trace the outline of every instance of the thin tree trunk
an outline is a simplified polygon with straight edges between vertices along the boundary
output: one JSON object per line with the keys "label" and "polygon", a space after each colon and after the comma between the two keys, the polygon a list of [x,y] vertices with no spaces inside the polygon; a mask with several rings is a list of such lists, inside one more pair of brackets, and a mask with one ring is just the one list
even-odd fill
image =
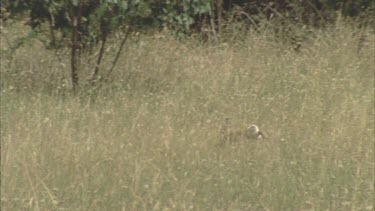
{"label": "thin tree trunk", "polygon": [[82,0],[80,0],[78,8],[76,8],[76,12],[73,5],[71,5],[70,17],[72,26],[72,34],[71,43],[72,41],[71,48],[71,75],[73,90],[75,92],[77,91],[78,81],[79,79],[78,74],[79,54],[79,36],[80,36],[78,27],[79,28],[81,17],[82,8],[83,4]]}
{"label": "thin tree trunk", "polygon": [[210,17],[210,21],[211,29],[213,33],[214,37],[216,37],[216,32],[215,21],[216,15],[215,17],[216,11],[216,3],[217,2],[213,1],[211,3]]}
{"label": "thin tree trunk", "polygon": [[[71,74],[73,89],[74,92],[76,92],[76,88],[78,85],[78,73],[77,69],[78,63],[77,59],[78,43],[78,33],[77,24],[73,25],[72,37],[71,56]],[[73,22],[76,23],[76,19],[76,17],[72,17],[74,18]]]}
{"label": "thin tree trunk", "polygon": [[54,16],[52,11],[53,10],[49,9],[50,20],[49,25],[51,37],[51,41],[50,45],[54,48],[56,47],[56,37],[54,32],[55,22]]}
{"label": "thin tree trunk", "polygon": [[216,0],[216,17],[217,31],[220,36],[222,30],[221,29],[221,24],[222,14],[223,0]]}
{"label": "thin tree trunk", "polygon": [[108,72],[107,76],[104,79],[104,80],[108,80],[109,75],[111,74],[115,67],[115,65],[116,65],[122,50],[127,40],[131,30],[132,24],[133,23],[130,23],[127,30],[125,35],[120,45],[119,49],[115,58],[109,71]]}
{"label": "thin tree trunk", "polygon": [[94,84],[96,82],[99,72],[99,70],[101,62],[104,52],[105,44],[106,44],[107,36],[106,34],[103,34],[102,38],[100,51],[98,57],[98,59],[97,59],[94,71],[91,81]]}

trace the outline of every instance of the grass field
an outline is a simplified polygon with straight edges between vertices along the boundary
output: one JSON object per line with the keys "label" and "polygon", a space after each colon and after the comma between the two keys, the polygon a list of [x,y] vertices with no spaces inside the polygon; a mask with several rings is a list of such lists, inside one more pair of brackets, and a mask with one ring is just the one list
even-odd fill
{"label": "grass field", "polygon": [[[1,206],[3,211],[12,210],[374,210],[374,70],[375,42],[374,33],[369,29],[359,30],[350,24],[338,23],[323,30],[311,30],[297,52],[290,45],[275,39],[272,33],[250,33],[238,39],[220,43],[201,43],[191,38],[180,43],[164,33],[157,36],[143,35],[131,39],[109,83],[94,91],[83,91],[75,96],[71,93],[69,73],[69,53],[62,50],[58,55],[46,49],[37,41],[30,42],[12,53],[7,47],[17,36],[27,33],[26,29],[5,28],[2,34],[1,104]],[[233,129],[245,128],[250,124],[256,124],[269,135],[268,139],[218,147],[221,127],[225,118],[230,118]],[[108,48],[103,68],[110,65],[113,49]],[[88,65],[82,65],[82,82],[88,75]],[[360,36],[365,37],[365,42],[359,44]]]}

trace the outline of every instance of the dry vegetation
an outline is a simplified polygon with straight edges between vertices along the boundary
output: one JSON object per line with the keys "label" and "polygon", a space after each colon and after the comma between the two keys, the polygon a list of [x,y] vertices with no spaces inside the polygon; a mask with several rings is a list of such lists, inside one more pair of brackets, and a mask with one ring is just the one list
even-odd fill
{"label": "dry vegetation", "polygon": [[[271,32],[242,34],[241,39],[220,43],[200,43],[193,39],[180,42],[165,34],[154,36],[144,35],[132,39],[109,83],[98,89],[72,95],[70,91],[68,54],[62,51],[57,54],[43,48],[39,41],[30,42],[12,53],[6,45],[27,29],[6,27],[2,30],[1,104],[1,205],[3,210],[373,210],[374,186],[374,33],[366,29],[358,30],[355,26],[338,22],[335,26],[310,31],[299,52],[293,51],[289,45],[275,39]],[[220,127],[228,116],[236,128],[244,128],[251,123],[257,123],[269,136],[265,141],[255,141],[233,146],[217,147]],[[103,67],[109,64],[112,51],[109,47]],[[366,38],[359,53],[357,49],[361,34]]]}

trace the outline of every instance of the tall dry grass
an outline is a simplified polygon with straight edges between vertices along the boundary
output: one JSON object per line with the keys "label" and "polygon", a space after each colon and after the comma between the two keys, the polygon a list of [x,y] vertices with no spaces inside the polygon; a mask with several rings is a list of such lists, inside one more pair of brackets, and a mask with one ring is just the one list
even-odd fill
{"label": "tall dry grass", "polygon": [[[69,69],[69,57],[63,50],[57,54],[45,49],[38,41],[31,42],[10,54],[6,44],[2,45],[1,92],[1,205],[4,210],[373,210],[374,181],[374,33],[368,29],[360,29],[342,22],[322,30],[308,31],[299,51],[294,51],[290,45],[276,40],[271,32],[249,33],[229,42],[201,43],[192,38],[179,42],[164,33],[157,36],[144,35],[132,39],[109,82],[100,88],[75,95],[70,93]],[[216,146],[220,138],[219,129],[228,116],[234,128],[244,128],[250,123],[259,125],[270,137],[264,141],[245,142],[239,145]],[[1,36],[11,41],[18,34],[24,33],[23,28],[8,28]],[[116,40],[108,48],[103,68],[109,65]],[[82,78],[87,78],[89,65],[84,61]],[[357,53],[359,39],[364,36],[366,40]]]}

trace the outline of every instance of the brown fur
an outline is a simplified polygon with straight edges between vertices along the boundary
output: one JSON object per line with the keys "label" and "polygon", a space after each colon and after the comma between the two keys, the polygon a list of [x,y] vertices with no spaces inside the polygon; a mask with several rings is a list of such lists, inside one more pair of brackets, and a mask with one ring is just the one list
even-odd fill
{"label": "brown fur", "polygon": [[259,130],[259,129],[256,125],[252,125],[247,128],[248,129],[237,131],[231,131],[229,125],[229,121],[227,118],[225,124],[222,128],[221,131],[221,137],[220,144],[218,145],[223,145],[226,143],[236,143],[244,141],[255,140],[264,139],[266,138],[263,132]]}

